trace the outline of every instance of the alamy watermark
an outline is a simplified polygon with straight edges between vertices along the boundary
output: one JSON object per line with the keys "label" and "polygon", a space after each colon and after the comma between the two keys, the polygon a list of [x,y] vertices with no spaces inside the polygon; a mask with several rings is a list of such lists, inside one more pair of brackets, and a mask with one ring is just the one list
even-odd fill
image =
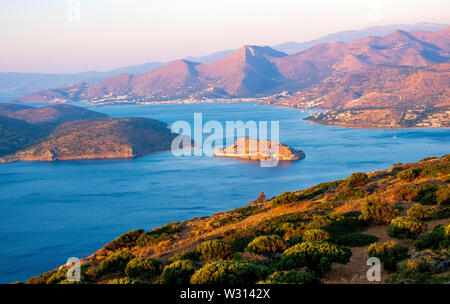
{"label": "alamy watermark", "polygon": [[66,20],[70,22],[80,22],[81,20],[81,0],[66,0],[67,9],[66,14]]}
{"label": "alamy watermark", "polygon": [[[193,126],[187,121],[182,120],[174,122],[171,127],[171,132],[180,134],[172,142],[171,150],[174,156],[210,156],[217,155],[219,150],[222,149],[220,156],[231,157],[247,156],[252,159],[259,159],[261,167],[273,167],[277,166],[280,158],[279,151],[279,121],[256,121],[252,120],[248,121],[226,121],[224,126],[221,122],[214,120],[204,122],[202,113],[194,113],[194,119]],[[239,140],[247,137],[250,140]],[[224,143],[226,148],[222,150]]]}

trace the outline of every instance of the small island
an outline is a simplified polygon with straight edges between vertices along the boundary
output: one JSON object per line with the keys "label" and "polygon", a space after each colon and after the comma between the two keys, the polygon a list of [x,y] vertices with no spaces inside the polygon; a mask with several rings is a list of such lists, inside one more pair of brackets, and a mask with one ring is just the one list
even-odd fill
{"label": "small island", "polygon": [[271,151],[276,143],[277,142],[266,140],[251,139],[243,137],[235,141],[235,143],[225,148],[217,148],[214,153],[214,156],[219,157],[238,158],[248,160],[265,160],[276,159],[280,161],[296,161],[305,158],[305,154],[303,151],[297,150],[282,144],[278,143],[278,151]]}

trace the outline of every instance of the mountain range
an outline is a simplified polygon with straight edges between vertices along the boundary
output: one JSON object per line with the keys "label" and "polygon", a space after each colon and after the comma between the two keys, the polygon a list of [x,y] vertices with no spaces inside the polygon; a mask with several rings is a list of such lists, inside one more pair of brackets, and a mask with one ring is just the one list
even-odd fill
{"label": "mountain range", "polygon": [[[13,99],[21,95],[51,88],[55,88],[73,85],[84,82],[89,83],[96,83],[106,78],[118,75],[122,73],[126,73],[135,75],[144,73],[162,67],[170,62],[150,62],[144,64],[120,68],[105,72],[91,71],[81,73],[65,74],[22,73],[17,73],[7,72],[0,73],[0,98],[7,100]],[[424,22],[411,25],[400,24],[396,25],[370,27],[356,31],[343,31],[328,35],[321,38],[305,42],[291,42],[275,45],[271,48],[291,55],[307,49],[317,44],[324,43],[339,42],[337,41],[347,42],[372,35],[375,36],[382,36],[387,35],[398,29],[409,31],[418,30],[435,31],[441,30],[449,25],[441,24]],[[199,57],[187,56],[186,60],[194,62],[204,63],[208,63],[216,61],[228,56],[236,50],[230,49]]]}

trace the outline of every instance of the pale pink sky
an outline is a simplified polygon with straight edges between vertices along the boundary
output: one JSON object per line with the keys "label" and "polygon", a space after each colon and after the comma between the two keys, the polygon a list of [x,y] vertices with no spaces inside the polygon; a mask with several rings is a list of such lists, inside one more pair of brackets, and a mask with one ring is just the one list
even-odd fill
{"label": "pale pink sky", "polygon": [[[103,70],[154,61],[165,61],[190,56],[198,56],[221,50],[237,48],[245,44],[272,45],[289,41],[307,41],[340,30],[360,29],[368,26],[406,23],[429,22],[450,23],[450,0],[374,0],[370,1],[354,0],[220,0],[60,0],[16,0],[12,1],[0,1],[0,72],[77,72],[89,70]],[[80,3],[78,20],[77,3]]]}

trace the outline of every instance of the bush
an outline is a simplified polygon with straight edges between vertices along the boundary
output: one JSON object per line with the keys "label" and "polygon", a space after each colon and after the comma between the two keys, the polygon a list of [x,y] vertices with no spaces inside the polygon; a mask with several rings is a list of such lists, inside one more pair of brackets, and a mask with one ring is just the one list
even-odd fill
{"label": "bush", "polygon": [[251,284],[255,283],[268,275],[269,271],[268,267],[265,266],[247,262],[231,261],[219,261],[207,264],[195,272],[191,278],[190,282],[193,284]]}
{"label": "bush", "polygon": [[450,203],[450,188],[448,187],[447,187],[439,189],[435,194],[436,196],[436,203],[439,205],[449,205]]}
{"label": "bush", "polygon": [[136,242],[138,246],[143,247],[153,244],[157,244],[163,241],[164,241],[168,240],[172,238],[173,234],[177,233],[181,231],[180,226],[180,224],[177,224],[171,223],[142,234],[137,238]]}
{"label": "bush", "polygon": [[331,237],[336,237],[344,234],[358,232],[364,229],[367,225],[367,221],[363,220],[360,212],[355,211],[353,212],[349,212],[339,216],[337,219],[333,219],[332,222],[325,226],[323,229],[329,233],[330,233]]}
{"label": "bush", "polygon": [[380,197],[371,197],[373,198],[368,198],[364,200],[361,204],[361,219],[368,221],[373,221],[378,224],[384,224],[390,222],[394,217],[398,215],[398,211],[391,205],[387,203],[381,201]]}
{"label": "bush", "polygon": [[414,246],[419,250],[422,250],[427,248],[435,250],[442,248],[449,248],[450,244],[450,235],[449,237],[450,224],[445,226],[441,225],[436,226],[433,230],[425,234],[421,239],[414,242]]}
{"label": "bush", "polygon": [[184,260],[199,261],[200,259],[200,253],[196,251],[182,251],[182,252],[174,254],[174,255],[167,260],[169,261],[167,262],[172,263],[176,261]]}
{"label": "bush", "polygon": [[287,191],[289,192],[285,192],[272,199],[272,203],[275,205],[278,205],[292,203],[296,201],[298,199],[296,195],[291,192]]}
{"label": "bush", "polygon": [[231,229],[226,231],[225,231],[222,236],[222,240],[227,243],[230,244],[233,252],[242,251],[246,248],[249,243],[255,238],[256,232],[250,229]]}
{"label": "bush", "polygon": [[305,241],[316,242],[320,242],[325,241],[329,239],[329,233],[321,229],[311,229],[305,231],[302,237],[304,242]]}
{"label": "bush", "polygon": [[136,229],[122,235],[118,237],[110,243],[106,244],[104,248],[108,250],[115,251],[119,249],[126,248],[130,248],[136,246],[136,241],[139,236],[145,231],[141,229]]}
{"label": "bush", "polygon": [[307,266],[306,267],[315,273],[320,277],[331,270],[331,264],[334,262],[344,264],[348,263],[351,256],[351,250],[348,248],[335,245],[325,242],[303,242],[285,250],[279,262],[279,268],[282,270],[288,270]]}
{"label": "bush", "polygon": [[128,277],[136,279],[137,278],[144,280],[150,281],[156,276],[160,274],[162,269],[162,264],[160,261],[149,258],[135,258],[130,261],[127,265],[125,271]]}
{"label": "bush", "polygon": [[396,281],[412,283],[434,283],[433,274],[441,273],[450,270],[450,253],[447,249],[440,252],[434,252],[430,250],[425,250],[427,251],[416,252],[412,258],[402,263],[394,282]]}
{"label": "bush", "polygon": [[419,168],[414,168],[412,169],[404,170],[397,173],[397,177],[402,180],[408,181],[412,181],[413,180],[419,176],[422,170]]}
{"label": "bush", "polygon": [[411,208],[407,210],[407,216],[411,218],[415,218],[421,220],[423,220],[429,217],[434,212],[431,210],[426,208],[419,204],[414,204]]}
{"label": "bush", "polygon": [[353,173],[345,180],[345,184],[348,186],[353,187],[361,186],[366,184],[368,180],[368,178],[367,174],[359,172],[355,172],[357,173]]}
{"label": "bush", "polygon": [[275,272],[268,277],[263,283],[266,284],[319,284],[321,283],[320,279],[309,273],[296,270],[291,270],[289,271],[279,271]]}
{"label": "bush", "polygon": [[195,262],[188,260],[178,260],[164,267],[162,278],[162,283],[167,284],[189,284],[190,278],[195,272],[198,268],[198,266]]}
{"label": "bush", "polygon": [[271,235],[269,236],[260,236],[256,238],[248,244],[247,249],[251,252],[259,254],[266,254],[271,255],[279,252],[283,252],[286,248],[286,242],[282,238],[277,235]]}
{"label": "bush", "polygon": [[397,268],[397,263],[402,260],[408,258],[408,248],[398,244],[392,241],[390,242],[386,242],[379,245],[376,243],[371,244],[366,251],[369,257],[375,257],[379,258],[384,265],[384,269],[391,271],[395,271]]}
{"label": "bush", "polygon": [[416,202],[426,205],[432,205],[437,204],[437,200],[436,193],[438,190],[442,188],[442,185],[430,184],[426,184],[412,185],[405,185],[398,187],[394,190],[394,199],[401,201]]}
{"label": "bush", "polygon": [[408,238],[415,239],[420,233],[424,231],[424,226],[423,222],[419,220],[414,218],[404,217],[397,217],[391,221],[388,227],[388,235],[395,238]]}
{"label": "bush", "polygon": [[202,260],[223,259],[227,258],[231,253],[231,246],[228,244],[220,240],[210,240],[204,242],[197,246],[197,252],[199,252]]}
{"label": "bush", "polygon": [[126,284],[144,284],[146,283],[138,280],[134,280],[129,278],[121,278],[119,279],[115,278],[117,279],[112,279],[107,281],[107,284],[113,284],[117,285]]}
{"label": "bush", "polygon": [[340,236],[338,236],[335,240],[335,242],[339,245],[351,247],[359,247],[371,244],[377,241],[378,237],[366,234],[356,233],[351,233]]}
{"label": "bush", "polygon": [[123,273],[124,272],[126,267],[130,260],[131,260],[136,257],[135,256],[129,252],[125,251],[119,251],[112,254],[105,259],[100,263],[98,273],[100,276],[111,273],[119,272]]}

